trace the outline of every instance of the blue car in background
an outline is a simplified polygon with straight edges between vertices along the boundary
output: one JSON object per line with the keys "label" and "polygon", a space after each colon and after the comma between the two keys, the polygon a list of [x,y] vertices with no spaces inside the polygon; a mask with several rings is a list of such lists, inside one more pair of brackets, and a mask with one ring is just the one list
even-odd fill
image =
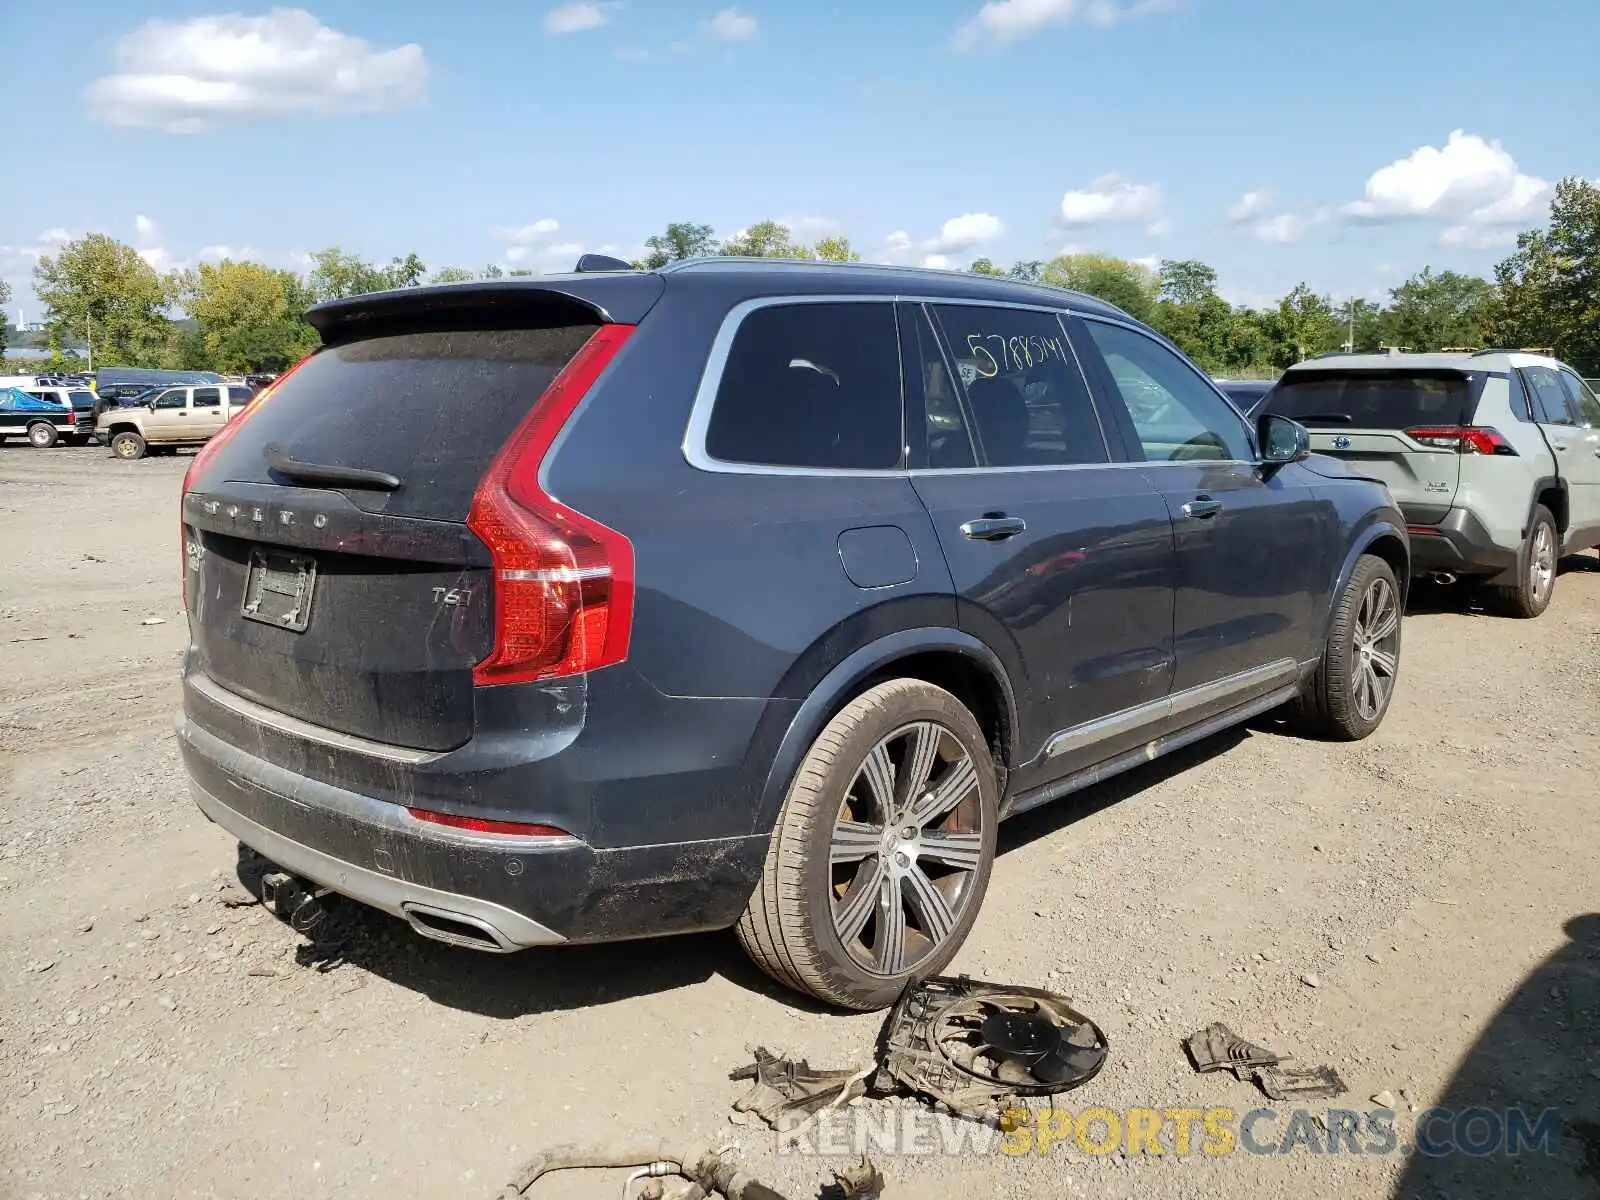
{"label": "blue car in background", "polygon": [[75,416],[71,407],[35,397],[16,388],[2,388],[0,392],[0,443],[10,437],[24,436],[32,446],[43,449],[52,447],[64,436],[76,434]]}

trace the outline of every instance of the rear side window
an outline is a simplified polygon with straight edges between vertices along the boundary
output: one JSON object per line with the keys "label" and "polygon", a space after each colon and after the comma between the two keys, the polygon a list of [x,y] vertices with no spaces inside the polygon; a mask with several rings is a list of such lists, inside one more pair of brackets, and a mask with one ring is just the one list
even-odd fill
{"label": "rear side window", "polygon": [[740,321],[721,375],[705,439],[706,453],[723,462],[782,467],[842,470],[891,469],[903,459],[901,381],[896,322],[891,303],[782,303],[753,310]]}
{"label": "rear side window", "polygon": [[276,443],[289,458],[307,462],[378,470],[399,476],[402,487],[384,500],[386,512],[441,520],[464,521],[477,486],[495,454],[559,372],[599,327],[593,323],[527,330],[411,332],[321,349],[287,377],[214,459],[218,479],[268,480],[263,448]]}
{"label": "rear side window", "polygon": [[75,410],[84,410],[91,409],[95,402],[95,394],[86,390],[70,392],[70,401]]}
{"label": "rear side window", "polygon": [[1085,382],[1058,318],[1052,313],[1003,307],[942,305],[934,309],[964,391],[983,465],[994,467],[1081,465],[1109,462],[1107,444]]}
{"label": "rear side window", "polygon": [[220,407],[221,402],[220,389],[216,388],[195,388],[193,394],[192,407]]}
{"label": "rear side window", "polygon": [[240,387],[236,386],[228,388],[229,405],[245,405],[254,397],[254,389],[247,387]]}
{"label": "rear side window", "polygon": [[1431,426],[1457,426],[1470,424],[1487,375],[1482,372],[1407,370],[1321,371],[1286,374],[1271,394],[1264,410],[1296,420],[1309,428],[1350,428],[1400,430]]}

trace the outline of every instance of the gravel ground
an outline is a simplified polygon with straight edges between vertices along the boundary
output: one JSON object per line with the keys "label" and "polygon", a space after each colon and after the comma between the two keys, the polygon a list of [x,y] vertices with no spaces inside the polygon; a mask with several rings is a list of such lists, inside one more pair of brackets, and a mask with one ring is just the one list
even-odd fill
{"label": "gravel ground", "polygon": [[[171,730],[182,640],[175,505],[185,457],[118,463],[97,448],[43,452],[0,446],[0,1131],[0,1196],[492,1196],[521,1160],[551,1142],[644,1137],[740,1146],[751,1169],[793,1197],[812,1197],[844,1160],[776,1153],[773,1134],[728,1121],[741,1086],[726,1079],[755,1043],[833,1067],[867,1061],[880,1018],[823,1013],[769,987],[725,935],[494,958],[418,940],[400,923],[350,905],[335,906],[343,953],[319,950],[257,906],[230,907],[236,848],[189,801]],[[1401,690],[1383,728],[1355,747],[1305,742],[1262,722],[1008,824],[985,910],[954,968],[974,976],[1061,989],[1105,1028],[1113,1050],[1106,1072],[1058,1105],[1252,1110],[1267,1101],[1230,1075],[1194,1075],[1179,1039],[1210,1021],[1343,1075],[1351,1094],[1306,1109],[1395,1107],[1404,1138],[1414,1112],[1431,1104],[1560,1107],[1567,1123],[1554,1155],[1432,1160],[1395,1154],[1171,1154],[1090,1154],[1069,1143],[1049,1155],[875,1153],[895,1197],[1305,1195],[1594,1196],[1600,1193],[1600,689],[1600,559],[1567,561],[1552,609],[1534,623],[1492,619],[1445,593],[1422,594],[1406,623]],[[620,1175],[552,1179],[537,1196],[620,1195]],[[1256,1140],[1282,1140],[1293,1103]],[[881,1104],[852,1115],[882,1124]]]}

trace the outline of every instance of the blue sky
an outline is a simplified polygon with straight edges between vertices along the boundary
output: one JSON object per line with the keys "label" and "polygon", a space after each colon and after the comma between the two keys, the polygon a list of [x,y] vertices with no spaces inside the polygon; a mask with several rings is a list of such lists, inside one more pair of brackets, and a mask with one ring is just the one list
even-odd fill
{"label": "blue sky", "polygon": [[232,252],[291,267],[306,251],[334,244],[377,260],[415,249],[428,265],[569,267],[579,247],[630,254],[670,220],[705,221],[725,236],[762,217],[786,218],[805,239],[842,231],[868,259],[939,264],[1049,257],[1070,246],[1139,258],[1201,258],[1219,269],[1225,295],[1244,303],[1276,298],[1302,279],[1336,296],[1377,296],[1421,266],[1487,272],[1520,229],[1542,223],[1550,184],[1565,174],[1600,175],[1600,5],[1590,0],[1343,0],[943,0],[822,7],[775,0],[537,4],[318,1],[307,9],[235,9],[217,3],[64,2],[0,4],[11,91],[7,152],[14,170],[0,217],[0,271],[26,309],[32,261],[68,236],[97,229],[134,244],[161,268]]}

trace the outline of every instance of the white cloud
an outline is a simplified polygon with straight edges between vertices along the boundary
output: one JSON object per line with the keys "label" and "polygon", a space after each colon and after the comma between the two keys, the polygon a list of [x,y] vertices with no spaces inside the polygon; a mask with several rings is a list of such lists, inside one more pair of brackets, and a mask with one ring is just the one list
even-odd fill
{"label": "white cloud", "polygon": [[1157,219],[1163,202],[1160,185],[1131,181],[1116,173],[1101,175],[1084,188],[1067,191],[1063,196],[1060,207],[1061,219],[1066,226],[1087,226],[1104,223]]}
{"label": "white cloud", "polygon": [[911,254],[913,242],[908,232],[896,229],[885,238],[882,252],[877,261],[892,265],[904,264]]}
{"label": "white cloud", "polygon": [[1515,247],[1519,232],[1514,228],[1458,224],[1446,227],[1438,238],[1440,246],[1478,249],[1507,249]]}
{"label": "white cloud", "polygon": [[[249,246],[235,247],[225,244],[202,247],[196,256],[197,260],[204,262],[220,262],[226,260],[259,262],[263,256]],[[298,256],[291,256],[292,260],[298,265]]]}
{"label": "white cloud", "polygon": [[969,249],[998,237],[1004,232],[1004,226],[998,218],[988,213],[977,212],[959,215],[944,222],[938,235],[923,243],[923,249],[936,256]]}
{"label": "white cloud", "polygon": [[576,2],[564,5],[551,10],[546,16],[544,26],[547,32],[555,35],[568,34],[597,28],[608,23],[612,13],[620,5],[613,3]]}
{"label": "white cloud", "polygon": [[1173,221],[1167,218],[1159,218],[1150,224],[1146,231],[1149,236],[1158,238],[1163,237],[1172,232],[1174,225]]}
{"label": "white cloud", "polygon": [[922,267],[936,269],[949,269],[951,265],[951,260],[948,255],[934,253],[923,256]]}
{"label": "white cloud", "polygon": [[382,51],[361,38],[330,29],[304,9],[276,8],[260,16],[229,13],[175,21],[151,20],[121,39],[115,52],[119,71],[93,81],[85,92],[91,115],[112,125],[154,128],[171,133],[195,133],[234,120],[291,115],[375,112],[420,103],[425,97],[428,69],[421,47],[413,43]]}
{"label": "white cloud", "polygon": [[[1537,222],[1545,216],[1553,189],[1547,181],[1521,171],[1513,157],[1498,143],[1459,129],[1451,132],[1443,148],[1424,146],[1374,172],[1367,181],[1363,198],[1343,206],[1342,213],[1348,220],[1373,222],[1411,218],[1436,218],[1452,220],[1463,227]],[[1450,244],[1466,244],[1466,234],[1452,228],[1456,240]]]}
{"label": "white cloud", "polygon": [[499,228],[495,232],[496,237],[515,246],[528,246],[558,232],[560,228],[559,222],[552,218],[545,218],[520,226]]}
{"label": "white cloud", "polygon": [[135,218],[135,225],[136,237],[141,245],[160,241],[159,229],[151,218],[139,213]]}
{"label": "white cloud", "polygon": [[1159,271],[1161,260],[1159,256],[1147,256],[1137,257],[1131,260],[1135,263],[1154,273]]}
{"label": "white cloud", "polygon": [[577,243],[563,243],[547,247],[544,253],[547,257],[555,259],[569,259],[575,262],[578,257],[583,253],[584,247]]}
{"label": "white cloud", "polygon": [[1252,227],[1252,232],[1261,241],[1278,244],[1289,244],[1299,241],[1308,230],[1312,222],[1306,218],[1290,213],[1283,213],[1257,220]]}
{"label": "white cloud", "polygon": [[730,7],[718,11],[706,24],[707,30],[716,38],[726,41],[741,41],[753,39],[759,34],[759,27],[756,19],[735,7]]}
{"label": "white cloud", "polygon": [[798,215],[777,217],[777,223],[790,229],[792,235],[797,239],[803,241],[815,240],[839,234],[841,230],[840,224],[831,218],[819,216]]}
{"label": "white cloud", "polygon": [[137,214],[134,219],[135,236],[134,245],[137,252],[154,271],[163,273],[177,265],[164,245],[160,229],[154,220],[143,214]]}
{"label": "white cloud", "polygon": [[1244,193],[1227,211],[1228,219],[1235,223],[1246,223],[1264,216],[1271,204],[1272,197],[1269,192],[1262,190],[1255,190]]}
{"label": "white cloud", "polygon": [[1128,19],[1152,15],[1181,7],[1183,0],[988,0],[971,19],[959,28],[953,40],[953,48],[963,51],[1002,48],[1051,26],[1061,25],[1080,20],[1093,26],[1106,27]]}

